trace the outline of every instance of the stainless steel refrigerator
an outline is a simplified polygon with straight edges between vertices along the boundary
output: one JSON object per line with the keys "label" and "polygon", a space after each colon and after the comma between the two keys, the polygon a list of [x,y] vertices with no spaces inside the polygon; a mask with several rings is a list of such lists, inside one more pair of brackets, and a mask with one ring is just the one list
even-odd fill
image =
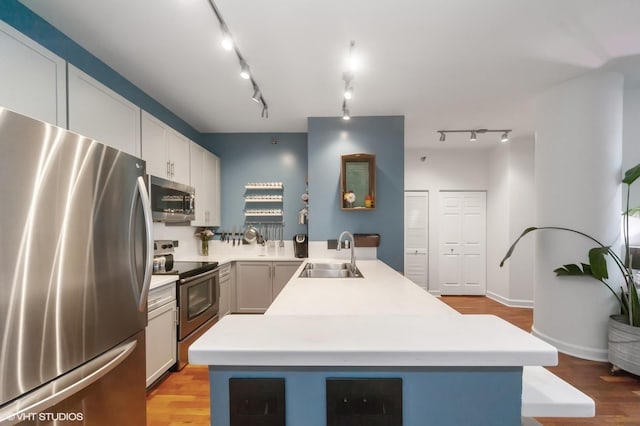
{"label": "stainless steel refrigerator", "polygon": [[0,424],[141,425],[146,424],[145,355],[146,300],[152,272],[153,242],[151,236],[151,214],[145,182],[145,161],[66,130],[0,108]]}

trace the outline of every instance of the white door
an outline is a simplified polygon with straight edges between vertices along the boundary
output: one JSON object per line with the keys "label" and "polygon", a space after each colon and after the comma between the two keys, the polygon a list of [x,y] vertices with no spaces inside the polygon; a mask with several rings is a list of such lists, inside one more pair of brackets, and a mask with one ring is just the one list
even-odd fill
{"label": "white door", "polygon": [[439,271],[441,294],[484,295],[486,290],[486,192],[448,192],[442,191],[440,195],[440,221],[439,232],[440,250]]}
{"label": "white door", "polygon": [[404,207],[405,211],[404,226],[404,243],[405,247],[404,256],[404,274],[409,279],[426,290],[428,289],[428,192],[405,192],[404,197]]}

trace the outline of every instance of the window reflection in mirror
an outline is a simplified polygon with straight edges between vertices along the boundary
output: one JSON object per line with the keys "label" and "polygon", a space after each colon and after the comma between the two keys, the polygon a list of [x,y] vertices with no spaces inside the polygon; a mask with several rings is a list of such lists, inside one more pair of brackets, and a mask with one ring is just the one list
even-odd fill
{"label": "window reflection in mirror", "polygon": [[375,196],[375,155],[371,154],[350,154],[341,156],[341,208],[344,210],[367,209],[371,209],[375,208],[376,199]]}

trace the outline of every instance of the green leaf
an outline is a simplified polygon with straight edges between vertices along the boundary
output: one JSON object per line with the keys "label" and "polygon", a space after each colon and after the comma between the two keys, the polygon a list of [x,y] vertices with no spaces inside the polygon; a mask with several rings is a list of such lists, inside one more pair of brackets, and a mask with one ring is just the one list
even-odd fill
{"label": "green leaf", "polygon": [[634,216],[640,216],[640,206],[634,208],[632,208],[627,211],[623,213],[623,215]]}
{"label": "green leaf", "polygon": [[630,185],[636,180],[640,177],[640,164],[639,164],[634,167],[626,171],[623,179],[622,182],[626,184]]}
{"label": "green leaf", "polygon": [[592,270],[591,265],[583,263],[581,263],[582,267],[583,270],[585,275],[588,275],[593,276],[593,274]]}
{"label": "green leaf", "polygon": [[607,268],[606,257],[609,253],[610,247],[597,247],[593,248],[589,251],[589,262],[591,266],[591,272],[592,276],[598,279],[608,279],[608,272]]}
{"label": "green leaf", "polygon": [[640,327],[640,302],[637,290],[634,283],[631,281],[629,288],[630,299],[631,305],[631,325],[635,327]]}
{"label": "green leaf", "polygon": [[591,275],[590,273],[586,274],[578,265],[574,264],[566,264],[561,267],[554,270],[557,276],[576,276]]}
{"label": "green leaf", "polygon": [[511,246],[506,254],[500,263],[500,267],[504,266],[505,261],[509,259],[519,241],[527,234],[538,229],[540,229],[536,227],[530,227],[525,229],[522,233]]}

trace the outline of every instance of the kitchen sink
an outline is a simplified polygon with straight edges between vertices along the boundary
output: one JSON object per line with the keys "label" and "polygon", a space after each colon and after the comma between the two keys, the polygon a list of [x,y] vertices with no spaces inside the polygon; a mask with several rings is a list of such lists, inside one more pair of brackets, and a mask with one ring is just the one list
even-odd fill
{"label": "kitchen sink", "polygon": [[306,263],[305,269],[331,270],[338,270],[349,269],[350,265],[349,263]]}
{"label": "kitchen sink", "polygon": [[361,272],[355,267],[355,271],[351,270],[349,263],[308,263],[298,277],[305,278],[362,278],[363,276]]}

